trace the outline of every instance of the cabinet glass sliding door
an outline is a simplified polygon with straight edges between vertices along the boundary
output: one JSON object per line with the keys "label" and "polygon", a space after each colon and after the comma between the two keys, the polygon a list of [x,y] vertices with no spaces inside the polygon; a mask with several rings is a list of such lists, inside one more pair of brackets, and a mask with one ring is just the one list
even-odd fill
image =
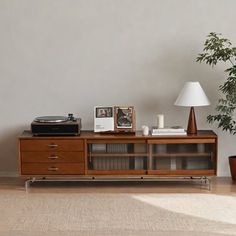
{"label": "cabinet glass sliding door", "polygon": [[90,140],[88,143],[87,157],[88,169],[88,173],[99,174],[121,174],[119,173],[128,174],[140,174],[146,173],[147,167],[147,147],[146,143],[142,140],[133,142],[121,140],[118,140],[111,142],[108,140],[101,140],[94,142]]}
{"label": "cabinet glass sliding door", "polygon": [[148,174],[173,175],[211,175],[215,174],[216,164],[216,147],[215,143],[197,143],[197,139],[195,143],[184,143],[184,140],[178,140],[177,143],[168,143],[168,141],[165,143],[159,140],[155,143],[153,142],[148,145],[149,150],[148,161]]}

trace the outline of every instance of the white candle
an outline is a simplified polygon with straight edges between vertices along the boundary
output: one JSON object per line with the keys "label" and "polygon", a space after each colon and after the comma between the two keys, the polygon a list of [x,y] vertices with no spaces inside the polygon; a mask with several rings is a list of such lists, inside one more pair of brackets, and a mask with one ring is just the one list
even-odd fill
{"label": "white candle", "polygon": [[148,136],[149,134],[149,127],[144,125],[143,127],[142,125],[142,132],[144,136]]}
{"label": "white candle", "polygon": [[164,128],[164,115],[163,114],[159,114],[157,115],[158,121],[158,128]]}

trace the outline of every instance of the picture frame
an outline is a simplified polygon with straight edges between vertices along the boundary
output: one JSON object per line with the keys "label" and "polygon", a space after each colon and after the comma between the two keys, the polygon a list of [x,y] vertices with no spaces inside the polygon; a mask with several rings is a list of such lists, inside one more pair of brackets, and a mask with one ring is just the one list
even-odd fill
{"label": "picture frame", "polygon": [[95,112],[96,110],[95,114],[96,118],[109,118],[113,117],[113,107],[95,107]]}
{"label": "picture frame", "polygon": [[114,131],[117,132],[123,132],[134,133],[135,131],[136,126],[135,121],[135,113],[134,106],[115,106],[114,109]]}
{"label": "picture frame", "polygon": [[114,110],[112,106],[98,106],[94,107],[94,132],[114,132]]}

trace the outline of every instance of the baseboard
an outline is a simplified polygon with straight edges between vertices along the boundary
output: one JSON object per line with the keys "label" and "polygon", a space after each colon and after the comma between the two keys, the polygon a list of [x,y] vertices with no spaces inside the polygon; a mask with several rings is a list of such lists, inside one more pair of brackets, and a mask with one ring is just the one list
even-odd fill
{"label": "baseboard", "polygon": [[4,171],[0,171],[0,177],[18,177],[19,176],[18,172],[12,172],[8,171],[10,172]]}

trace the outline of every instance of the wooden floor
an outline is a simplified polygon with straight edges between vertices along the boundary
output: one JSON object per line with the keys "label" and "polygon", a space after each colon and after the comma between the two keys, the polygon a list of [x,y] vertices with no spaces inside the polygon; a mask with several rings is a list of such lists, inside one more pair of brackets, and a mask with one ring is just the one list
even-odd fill
{"label": "wooden floor", "polygon": [[[42,192],[58,193],[62,192],[83,193],[211,193],[229,195],[236,194],[236,182],[231,181],[231,178],[223,177],[215,177],[211,179],[210,190],[208,184],[201,183],[199,180],[169,180],[147,181],[131,181],[127,182],[123,181],[112,181],[106,182],[108,181],[72,182],[67,181],[59,182],[37,182],[30,185],[29,192],[33,193]],[[0,193],[21,192],[25,192],[24,180],[17,178],[6,178],[0,177]]]}

